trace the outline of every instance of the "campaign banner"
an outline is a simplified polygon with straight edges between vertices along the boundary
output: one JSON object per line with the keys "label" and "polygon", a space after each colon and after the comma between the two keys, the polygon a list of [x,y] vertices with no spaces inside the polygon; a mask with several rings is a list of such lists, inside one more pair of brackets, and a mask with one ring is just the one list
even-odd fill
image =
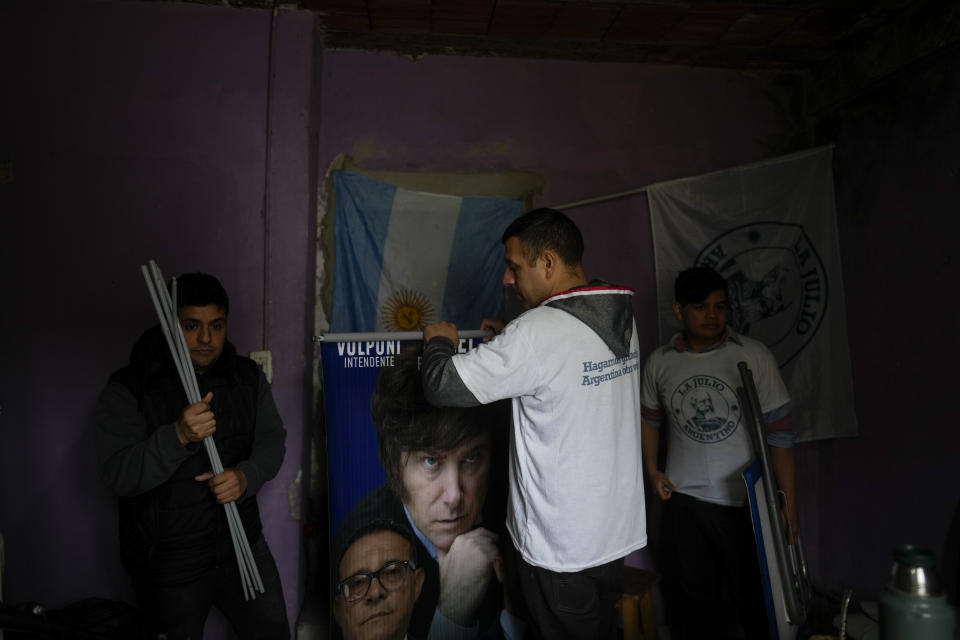
{"label": "campaign banner", "polygon": [[679,272],[692,266],[711,266],[728,282],[727,320],[735,331],[764,342],[776,358],[791,396],[792,416],[799,441],[857,435],[858,427],[855,410],[833,185],[832,147],[824,147],[784,156],[754,164],[650,186],[647,190],[653,234],[661,344],[678,328],[672,310],[674,281]]}
{"label": "campaign banner", "polygon": [[329,502],[330,534],[334,532],[349,510],[361,497],[384,482],[385,475],[377,457],[377,442],[370,411],[370,401],[378,373],[383,366],[394,366],[402,344],[406,344],[408,349],[417,349],[416,343],[393,341],[365,341],[357,342],[323,343],[321,347],[321,356],[327,436]]}
{"label": "campaign banner", "polygon": [[[404,629],[408,639],[458,637],[465,628],[490,629],[498,625],[504,595],[494,562],[499,544],[509,544],[504,525],[506,496],[506,451],[509,421],[509,402],[470,408],[436,408],[425,402],[419,377],[423,341],[380,340],[322,343],[321,354],[328,453],[331,590],[334,638],[364,637],[378,598],[390,599],[389,613],[376,618],[376,625],[392,631]],[[457,350],[464,353],[476,347],[480,340],[461,340]],[[447,587],[441,595],[441,574]]]}

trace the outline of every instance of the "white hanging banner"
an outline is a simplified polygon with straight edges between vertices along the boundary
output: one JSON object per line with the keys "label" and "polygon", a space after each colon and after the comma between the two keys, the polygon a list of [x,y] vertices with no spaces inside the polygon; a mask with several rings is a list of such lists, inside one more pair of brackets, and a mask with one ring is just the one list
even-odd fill
{"label": "white hanging banner", "polygon": [[679,272],[692,266],[711,266],[723,275],[729,284],[728,323],[738,332],[764,342],[775,355],[791,395],[794,425],[800,442],[859,433],[855,413],[832,174],[832,146],[818,148],[736,168],[650,186],[647,190],[654,243],[661,344],[677,329],[672,310],[674,280]]}

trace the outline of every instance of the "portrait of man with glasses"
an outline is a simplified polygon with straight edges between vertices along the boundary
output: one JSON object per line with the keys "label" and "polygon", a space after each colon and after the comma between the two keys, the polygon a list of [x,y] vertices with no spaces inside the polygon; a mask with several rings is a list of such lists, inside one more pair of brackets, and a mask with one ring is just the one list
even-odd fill
{"label": "portrait of man with glasses", "polygon": [[[363,514],[406,524],[413,534],[413,548],[423,579],[407,631],[410,639],[479,638],[498,628],[504,607],[503,560],[499,544],[504,537],[506,495],[504,438],[509,420],[505,405],[458,409],[438,409],[428,404],[423,396],[419,371],[419,350],[398,355],[393,366],[380,369],[371,399],[371,413],[378,444],[378,455],[387,482],[363,496],[346,517],[344,523]],[[380,567],[367,566],[363,573],[372,573]],[[343,600],[341,585],[335,601]]]}
{"label": "portrait of man with glasses", "polygon": [[375,519],[371,522],[363,522],[373,514],[355,513],[353,519],[346,519],[338,532],[336,576],[333,609],[335,618],[346,640],[402,640],[407,637],[407,629],[424,581],[424,570],[418,567],[413,533],[406,525],[387,519]]}

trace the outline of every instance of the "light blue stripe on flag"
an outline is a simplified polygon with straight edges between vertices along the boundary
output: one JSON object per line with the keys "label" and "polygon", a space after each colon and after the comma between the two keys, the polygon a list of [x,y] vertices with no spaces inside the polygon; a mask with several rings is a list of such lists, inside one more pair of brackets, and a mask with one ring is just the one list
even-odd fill
{"label": "light blue stripe on flag", "polygon": [[469,198],[407,191],[351,172],[333,172],[336,197],[335,242],[336,257],[331,332],[414,330],[428,322],[445,319],[465,328],[477,328],[482,317],[495,315],[499,308],[503,262],[502,232],[522,211],[522,201],[500,198]]}
{"label": "light blue stripe on flag", "polygon": [[499,310],[504,269],[504,247],[501,241],[502,232],[522,213],[522,201],[494,198],[463,198],[460,214],[451,249],[451,260],[449,265],[441,317],[450,321],[465,329],[478,329],[483,317],[492,317]]}
{"label": "light blue stripe on flag", "polygon": [[383,259],[383,248],[387,234],[392,204],[396,190],[395,186],[367,178],[353,172],[337,171],[333,173],[336,198],[335,229],[336,266],[334,272],[334,291],[331,318],[331,332],[373,331],[376,317],[377,298]]}

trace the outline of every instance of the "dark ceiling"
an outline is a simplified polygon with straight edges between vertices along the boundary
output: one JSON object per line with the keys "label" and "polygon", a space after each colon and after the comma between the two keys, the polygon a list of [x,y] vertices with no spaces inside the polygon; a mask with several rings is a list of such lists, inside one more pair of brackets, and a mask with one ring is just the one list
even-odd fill
{"label": "dark ceiling", "polygon": [[[573,59],[788,71],[813,68],[846,50],[870,48],[879,39],[903,39],[895,34],[906,25],[931,22],[930,17],[946,14],[945,21],[955,20],[960,2],[953,0],[703,0],[694,3],[678,0],[333,0],[193,0],[207,4],[255,7],[294,8],[316,12],[323,31],[325,47],[393,51],[410,55],[445,54]],[[943,46],[942,32],[931,36],[940,39],[921,49]]]}

